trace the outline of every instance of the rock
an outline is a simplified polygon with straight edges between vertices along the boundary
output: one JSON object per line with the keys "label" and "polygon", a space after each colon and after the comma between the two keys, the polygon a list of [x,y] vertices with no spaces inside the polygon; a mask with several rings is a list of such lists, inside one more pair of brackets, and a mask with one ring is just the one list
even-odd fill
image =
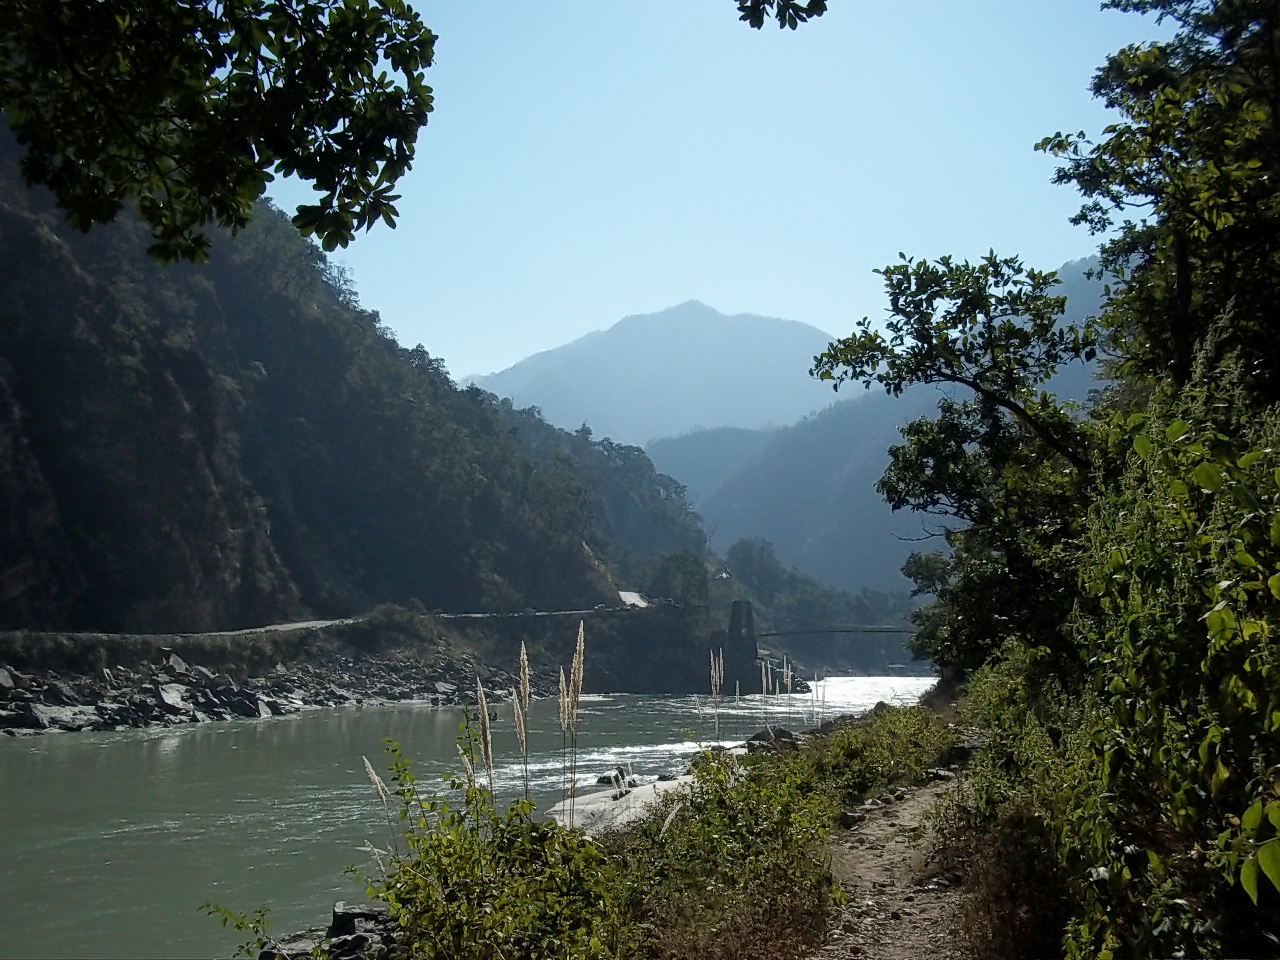
{"label": "rock", "polygon": [[156,702],[160,709],[166,713],[174,715],[188,715],[192,708],[185,698],[187,688],[181,684],[173,683],[166,684],[156,683]]}
{"label": "rock", "polygon": [[236,696],[228,697],[225,701],[226,705],[231,712],[237,716],[245,718],[259,718],[270,715],[270,711],[256,695],[242,692]]}
{"label": "rock", "polygon": [[8,709],[0,708],[0,730],[7,732],[19,730],[31,729],[29,716],[23,711],[16,709]]}
{"label": "rock", "polygon": [[14,690],[16,685],[13,677],[7,668],[0,666],[0,699],[8,699]]}
{"label": "rock", "polygon": [[25,701],[17,704],[14,709],[0,712],[0,728],[45,731],[52,726],[50,708],[43,705]]}
{"label": "rock", "polygon": [[954,771],[943,768],[931,768],[926,771],[927,775],[930,780],[950,780],[955,779],[956,775]]}
{"label": "rock", "polygon": [[185,661],[176,653],[170,653],[165,661],[165,666],[176,674],[184,676],[191,674],[191,669]]}
{"label": "rock", "polygon": [[938,761],[938,767],[952,768],[962,766],[970,760],[975,749],[970,745],[961,743],[948,746],[943,752]]}
{"label": "rock", "polygon": [[323,939],[318,936],[304,933],[294,935],[277,942],[261,951],[258,956],[258,960],[310,960],[312,951],[322,946]]}
{"label": "rock", "polygon": [[383,921],[389,919],[389,907],[385,904],[367,904],[361,903],[349,904],[344,901],[336,901],[333,908],[331,924],[325,936],[332,937],[345,936],[356,932],[356,921]]}
{"label": "rock", "polygon": [[781,740],[788,740],[793,741],[797,738],[795,733],[782,727],[769,727],[760,731],[748,738],[747,742],[769,742]]}
{"label": "rock", "polygon": [[363,958],[373,956],[375,942],[378,947],[382,946],[380,940],[368,933],[358,932],[352,934],[336,937],[329,942],[328,957],[332,960],[363,960]]}
{"label": "rock", "polygon": [[440,694],[451,694],[456,693],[457,688],[454,684],[442,681],[437,681],[434,686],[437,693]]}
{"label": "rock", "polygon": [[868,818],[865,812],[844,810],[840,815],[838,819],[839,826],[844,829],[849,829],[863,822]]}
{"label": "rock", "polygon": [[214,674],[209,670],[202,666],[198,665],[191,668],[190,672],[193,682],[203,686],[212,686],[215,679]]}
{"label": "rock", "polygon": [[65,681],[55,680],[48,685],[44,693],[45,702],[57,705],[71,706],[79,704],[79,698],[71,687]]}
{"label": "rock", "polygon": [[225,690],[234,691],[237,689],[237,685],[233,678],[225,673],[220,673],[213,677],[210,683],[213,688],[217,690]]}

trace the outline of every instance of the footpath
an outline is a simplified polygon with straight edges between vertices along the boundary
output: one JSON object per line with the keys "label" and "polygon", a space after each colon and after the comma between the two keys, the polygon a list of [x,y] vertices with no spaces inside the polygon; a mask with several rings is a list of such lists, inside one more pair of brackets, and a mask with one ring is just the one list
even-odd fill
{"label": "footpath", "polygon": [[959,940],[964,899],[957,874],[945,872],[929,855],[931,844],[924,818],[948,783],[935,781],[917,788],[897,788],[870,800],[844,816],[846,827],[834,833],[829,849],[834,877],[844,890],[847,902],[832,921],[824,944],[808,956],[814,960],[904,960],[969,960],[970,955]]}

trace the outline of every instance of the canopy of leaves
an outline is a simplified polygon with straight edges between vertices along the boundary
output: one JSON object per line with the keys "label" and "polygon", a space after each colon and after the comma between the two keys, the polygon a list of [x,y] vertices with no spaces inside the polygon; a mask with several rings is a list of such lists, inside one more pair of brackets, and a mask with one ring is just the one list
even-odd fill
{"label": "canopy of leaves", "polygon": [[209,245],[208,224],[237,229],[249,221],[254,204],[276,174],[295,175],[313,184],[320,197],[297,211],[294,224],[333,250],[380,220],[395,226],[395,182],[411,167],[417,135],[432,109],[432,93],[423,76],[432,61],[435,38],[404,0],[86,0],[9,0],[0,6],[0,110],[27,150],[22,169],[28,181],[49,186],[73,225],[83,230],[112,220],[130,202],[153,233],[152,253],[164,260],[204,258]]}

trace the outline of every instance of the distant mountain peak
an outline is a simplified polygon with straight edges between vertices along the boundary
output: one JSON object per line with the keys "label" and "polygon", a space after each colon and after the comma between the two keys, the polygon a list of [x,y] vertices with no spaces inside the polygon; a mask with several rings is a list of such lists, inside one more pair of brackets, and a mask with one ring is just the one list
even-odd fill
{"label": "distant mountain peak", "polygon": [[788,423],[829,404],[832,397],[807,375],[813,356],[825,348],[830,338],[826,332],[799,322],[744,313],[729,316],[698,300],[689,300],[653,313],[628,315],[607,328],[530,357],[498,373],[473,379],[476,384],[522,406],[537,405],[549,422],[572,430],[585,421],[598,436],[609,436],[622,442],[642,444],[656,437],[686,433],[695,426],[756,428],[768,423]]}

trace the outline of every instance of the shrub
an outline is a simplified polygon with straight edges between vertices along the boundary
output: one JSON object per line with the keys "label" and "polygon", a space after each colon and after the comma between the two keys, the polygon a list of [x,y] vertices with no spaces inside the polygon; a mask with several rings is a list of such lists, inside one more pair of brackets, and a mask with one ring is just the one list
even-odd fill
{"label": "shrub", "polygon": [[478,784],[472,774],[473,742],[469,738],[463,752],[466,775],[449,780],[456,797],[421,793],[408,764],[393,743],[388,746],[407,852],[394,855],[386,877],[369,880],[369,896],[385,901],[402,928],[409,957],[425,960],[487,960],[496,956],[514,960],[586,960],[616,955],[618,925],[613,919],[608,897],[613,871],[600,848],[581,832],[560,827],[555,821],[534,822],[530,803],[521,799],[500,812],[489,789]]}
{"label": "shrub", "polygon": [[706,754],[689,789],[667,793],[644,820],[603,840],[618,870],[614,896],[636,936],[636,955],[657,958],[775,958],[798,956],[820,939],[836,891],[823,850],[832,811],[824,794],[805,790],[784,764],[773,763],[744,767],[733,756]]}

